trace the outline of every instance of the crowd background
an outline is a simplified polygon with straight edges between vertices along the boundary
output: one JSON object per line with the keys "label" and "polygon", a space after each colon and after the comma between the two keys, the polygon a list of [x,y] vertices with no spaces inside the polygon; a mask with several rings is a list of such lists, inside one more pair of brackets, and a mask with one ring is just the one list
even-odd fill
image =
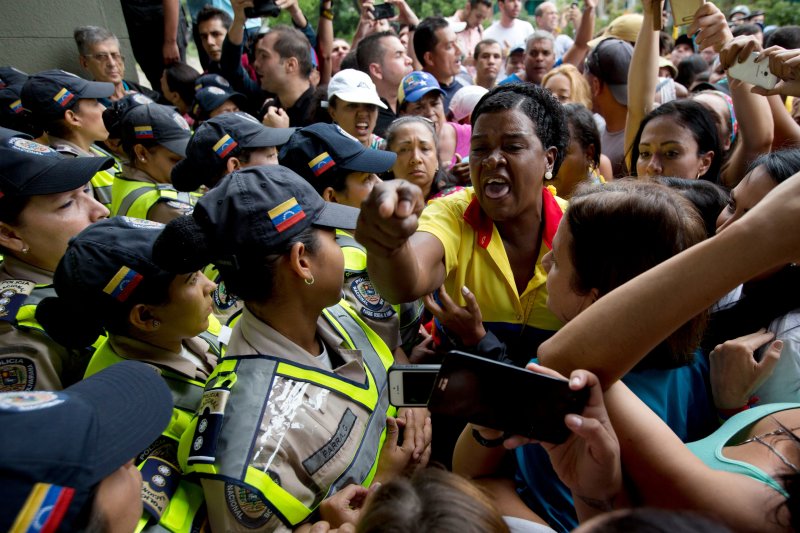
{"label": "crowd background", "polygon": [[[779,531],[796,529],[800,422],[800,276],[796,227],[800,210],[800,26],[792,25],[790,5],[702,5],[680,26],[665,6],[472,0],[461,5],[391,0],[392,17],[372,2],[229,1],[122,0],[131,55],[110,29],[83,16],[69,42],[80,69],[69,73],[58,60],[28,75],[13,57],[0,73],[0,421],[20,431],[4,432],[0,445],[0,527],[15,531],[567,531],[579,528]],[[439,362],[451,348],[554,377],[567,377],[572,390],[589,389],[586,408],[563,419],[571,434],[564,444],[547,443],[388,402],[388,371],[393,365]],[[776,76],[774,87],[755,87],[731,75],[730,68],[752,58]]]}

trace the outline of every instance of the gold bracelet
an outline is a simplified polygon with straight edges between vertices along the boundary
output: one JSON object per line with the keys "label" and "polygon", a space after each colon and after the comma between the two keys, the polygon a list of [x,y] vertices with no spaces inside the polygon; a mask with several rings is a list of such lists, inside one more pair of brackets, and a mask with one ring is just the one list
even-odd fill
{"label": "gold bracelet", "polygon": [[320,12],[320,16],[331,21],[335,20],[334,19],[334,15],[332,10],[328,9],[322,9]]}

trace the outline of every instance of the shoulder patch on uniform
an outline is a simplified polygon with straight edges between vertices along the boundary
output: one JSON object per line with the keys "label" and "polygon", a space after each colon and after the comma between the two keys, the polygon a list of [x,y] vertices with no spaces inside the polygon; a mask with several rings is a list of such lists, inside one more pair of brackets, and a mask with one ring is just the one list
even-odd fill
{"label": "shoulder patch on uniform", "polygon": [[182,474],[177,466],[177,442],[162,435],[135,459],[139,467],[143,480],[141,493],[144,509],[148,513],[157,519],[161,518],[177,488]]}
{"label": "shoulder patch on uniform", "polygon": [[141,229],[155,229],[162,230],[165,226],[164,224],[157,222],[148,220],[125,216],[121,216],[117,217],[131,227]]}
{"label": "shoulder patch on uniform", "polygon": [[19,309],[24,303],[28,295],[30,295],[34,289],[36,284],[34,282],[23,280],[12,280],[0,281],[0,320],[13,321]]}
{"label": "shoulder patch on uniform", "polygon": [[237,522],[248,528],[253,529],[259,528],[266,524],[273,515],[273,512],[259,496],[258,494],[243,487],[230,483],[225,483],[225,500],[229,511],[233,515]]}
{"label": "shoulder patch on uniform", "polygon": [[164,203],[171,208],[179,211],[183,214],[191,214],[193,211],[193,206],[189,205],[189,204],[173,200],[169,200]]}
{"label": "shoulder patch on uniform", "polygon": [[212,293],[212,299],[215,306],[218,310],[224,311],[229,309],[236,305],[238,301],[237,297],[228,293],[224,281],[220,281],[217,286],[217,287]]}
{"label": "shoulder patch on uniform", "polygon": [[395,310],[389,305],[375,289],[373,284],[367,275],[361,275],[354,278],[350,282],[350,289],[358,302],[363,306],[360,311],[363,315],[373,319],[385,319],[389,318],[395,314]]}
{"label": "shoulder patch on uniform", "polygon": [[31,391],[35,388],[36,382],[36,367],[31,359],[19,357],[0,358],[0,392],[12,392]]}
{"label": "shoulder patch on uniform", "polygon": [[53,407],[62,403],[65,401],[65,395],[56,392],[44,391],[29,391],[27,392],[12,392],[4,394],[0,394],[0,410],[18,412],[33,411]]}

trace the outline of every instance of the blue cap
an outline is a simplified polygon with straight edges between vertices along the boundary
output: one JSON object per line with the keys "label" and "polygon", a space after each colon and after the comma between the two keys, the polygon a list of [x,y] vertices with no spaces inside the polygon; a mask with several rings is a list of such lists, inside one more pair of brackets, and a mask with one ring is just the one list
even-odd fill
{"label": "blue cap", "polygon": [[72,108],[80,99],[105,98],[110,97],[115,91],[113,83],[88,81],[74,74],[61,70],[54,69],[41,72],[32,76],[24,83],[21,94],[23,106],[32,112],[35,116],[50,120],[62,118],[65,111]]}
{"label": "blue cap", "polygon": [[65,157],[48,147],[18,135],[12,136],[0,136],[0,197],[25,197],[66,192],[85,186],[97,172],[111,167],[114,162],[112,158],[96,157]]}
{"label": "blue cap", "polygon": [[171,173],[173,186],[180,191],[194,191],[202,185],[212,188],[225,172],[228,159],[239,155],[243,149],[250,149],[270,147],[278,147],[286,143],[296,128],[273,128],[264,126],[249,114],[240,112],[222,114],[205,121],[197,128],[186,149],[186,158],[175,165]]}
{"label": "blue cap", "polygon": [[131,109],[121,118],[121,137],[124,144],[133,145],[142,141],[152,140],[157,144],[165,147],[176,154],[185,157],[186,147],[191,137],[191,131],[185,119],[172,108],[158,104],[151,104],[147,105],[140,105]]}
{"label": "blue cap", "polygon": [[414,71],[404,77],[398,89],[398,104],[402,104],[404,101],[413,102],[417,102],[426,94],[432,91],[438,91],[443,97],[445,94],[438,82],[432,74],[422,71]]}
{"label": "blue cap", "polygon": [[239,109],[243,109],[247,103],[246,98],[243,94],[214,86],[209,86],[196,91],[194,104],[192,108],[192,114],[197,118],[207,117],[215,110],[224,104],[226,101],[231,100]]}
{"label": "blue cap", "polygon": [[308,181],[320,192],[336,180],[354,172],[382,173],[387,171],[393,166],[397,156],[392,152],[367,148],[336,124],[316,123],[296,131],[289,140],[281,149],[279,155],[280,164],[291,169]]}
{"label": "blue cap", "polygon": [[85,529],[92,502],[93,489],[101,481],[132,459],[155,440],[166,427],[172,417],[172,398],[167,386],[154,368],[142,362],[122,361],[59,392],[37,391],[0,392],[0,425],[5,428],[0,457],[0,529],[7,532],[18,519],[18,530],[76,531]]}

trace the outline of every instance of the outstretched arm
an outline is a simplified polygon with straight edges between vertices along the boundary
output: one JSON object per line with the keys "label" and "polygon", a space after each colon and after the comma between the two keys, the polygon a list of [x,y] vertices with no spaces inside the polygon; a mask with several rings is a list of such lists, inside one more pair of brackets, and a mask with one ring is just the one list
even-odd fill
{"label": "outstretched arm", "polygon": [[362,205],[356,232],[356,239],[367,248],[367,266],[370,277],[382,295],[393,304],[415,300],[433,291],[443,283],[445,276],[443,245],[434,235],[423,232],[417,232],[418,218],[424,206],[424,199],[418,187],[401,179],[377,184]]}
{"label": "outstretched arm", "polygon": [[588,369],[598,376],[604,388],[608,388],[670,334],[692,317],[705,310],[735,286],[773,267],[783,265],[800,259],[800,235],[786,229],[795,227],[800,219],[800,172],[778,186],[751,210],[721,233],[669,259],[604,296],[566,325],[539,348],[540,363],[566,375],[576,369]]}

